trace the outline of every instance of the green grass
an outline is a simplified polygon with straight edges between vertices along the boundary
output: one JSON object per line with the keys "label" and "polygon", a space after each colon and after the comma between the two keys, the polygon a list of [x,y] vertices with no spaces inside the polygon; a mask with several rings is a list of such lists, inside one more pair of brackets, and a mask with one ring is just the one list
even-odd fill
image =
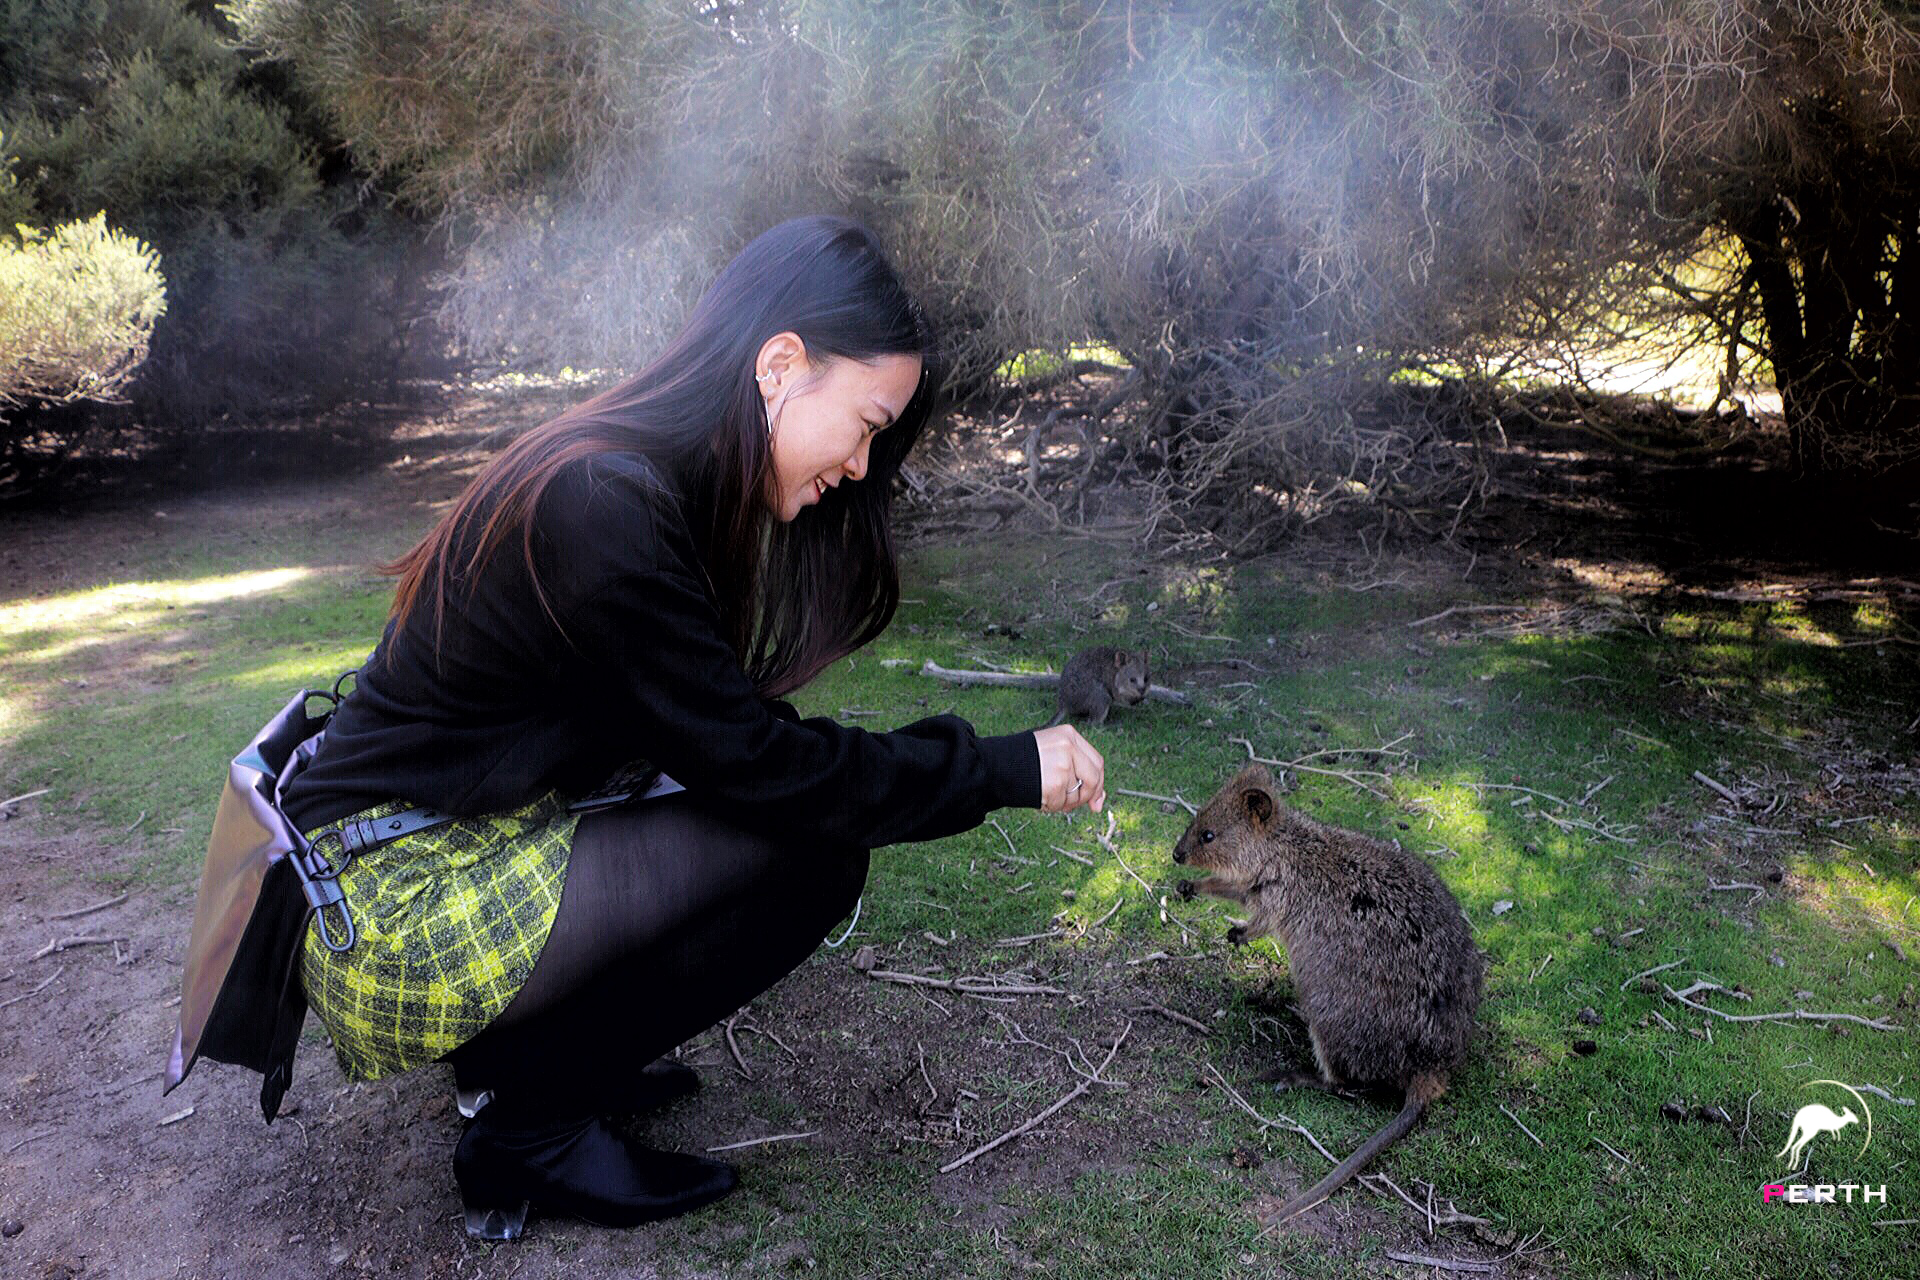
{"label": "green grass", "polygon": [[[1232,655],[1261,664],[1183,709],[1151,705],[1089,732],[1117,786],[1201,801],[1247,758],[1238,736],[1276,760],[1406,738],[1382,799],[1334,778],[1302,773],[1290,803],[1429,855],[1465,908],[1491,964],[1481,1038],[1449,1096],[1388,1161],[1401,1187],[1429,1180],[1463,1209],[1553,1247],[1561,1274],[1772,1277],[1828,1266],[1858,1276],[1900,1272],[1909,1228],[1873,1229],[1872,1219],[1918,1217],[1913,1109],[1873,1097],[1873,1146],[1857,1158],[1857,1129],[1815,1143],[1817,1180],[1890,1184],[1885,1208],[1762,1205],[1792,1109],[1837,1098],[1805,1085],[1829,1077],[1920,1095],[1912,1035],[1836,1025],[1712,1021],[1624,981],[1657,964],[1674,987],[1706,977],[1752,995],[1712,1004],[1738,1014],[1805,1007],[1911,1023],[1915,967],[1892,954],[1890,940],[1919,955],[1920,805],[1819,767],[1845,740],[1848,759],[1912,758],[1900,735],[1918,692],[1908,650],[1880,644],[1896,620],[1862,606],[1635,602],[1644,624],[1595,634],[1501,636],[1405,624],[1472,598],[1443,588],[1363,593],[1302,585],[1275,562],[1147,574],[1096,546],[1009,538],[911,554],[900,618],[883,638],[802,692],[805,714],[871,711],[870,728],[952,709],[994,734],[1041,724],[1053,709],[1046,691],[946,688],[914,672],[920,661],[1054,670],[1083,643],[1151,642],[1157,670]],[[313,551],[289,544],[205,554],[136,547],[114,582],[0,606],[0,795],[46,786],[58,822],[116,832],[145,878],[186,885],[196,872],[224,760],[289,693],[357,662],[379,630],[387,585],[363,572],[311,569]],[[1036,1262],[1058,1277],[1111,1277],[1118,1259],[1151,1259],[1156,1276],[1370,1274],[1387,1242],[1367,1229],[1332,1249],[1309,1234],[1259,1235],[1223,1157],[1239,1146],[1316,1171],[1304,1141],[1257,1126],[1215,1091],[1196,1091],[1192,1048],[1155,1041],[1128,1069],[1133,1097],[1181,1097],[1203,1124],[1188,1140],[1157,1137],[1114,1166],[1091,1167],[1060,1193],[1008,1188],[993,1225],[960,1227],[928,1188],[928,1149],[860,1157],[796,1147],[765,1159],[810,1189],[804,1204],[741,1196],[673,1237],[715,1264],[742,1264],[781,1242],[804,1240],[822,1275],[1017,1275]],[[1176,927],[1092,837],[1106,819],[1013,811],[962,837],[879,852],[859,928],[883,942],[935,931],[991,968],[1028,963],[1033,953],[993,947],[995,939],[1119,912],[1098,936],[1056,944],[1071,952],[1219,949],[1228,913],[1220,903],[1167,904]],[[1198,1014],[1222,1009],[1205,1055],[1220,1063],[1272,1057],[1261,1035],[1289,995],[1282,953],[1270,943],[1179,967]],[[1160,893],[1178,878],[1168,856],[1186,815],[1115,795],[1121,856]],[[1753,836],[1693,779],[1696,770],[1732,786],[1753,778],[1821,821],[1796,838]],[[1248,1091],[1256,1107],[1293,1116],[1335,1150],[1350,1149],[1384,1118],[1381,1109],[1312,1095]],[[1750,1133],[1661,1119],[1663,1101],[1723,1107],[1740,1122],[1752,1097]],[[1002,1129],[1049,1101],[1008,1078],[993,1086]],[[1125,1123],[1097,1090],[1075,1108],[1078,1130]],[[1763,902],[1708,889],[1710,879],[1768,883]],[[1055,844],[1091,854],[1092,868],[1053,853]]]}
{"label": "green grass", "polygon": [[995,376],[1009,382],[1018,383],[1057,372],[1071,361],[1094,360],[1123,368],[1127,366],[1127,360],[1113,347],[1095,343],[1071,344],[1062,352],[1035,349],[1012,356],[995,369]]}

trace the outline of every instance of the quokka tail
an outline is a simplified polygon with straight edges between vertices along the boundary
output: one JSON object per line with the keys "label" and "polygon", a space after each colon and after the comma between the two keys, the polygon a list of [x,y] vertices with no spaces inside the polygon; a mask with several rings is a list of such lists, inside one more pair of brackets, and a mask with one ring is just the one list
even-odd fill
{"label": "quokka tail", "polygon": [[1403,1107],[1396,1117],[1371,1137],[1357,1150],[1310,1189],[1288,1202],[1271,1215],[1263,1215],[1263,1221],[1270,1224],[1284,1221],[1318,1205],[1355,1176],[1383,1151],[1411,1131],[1428,1105],[1422,1097],[1410,1093]]}

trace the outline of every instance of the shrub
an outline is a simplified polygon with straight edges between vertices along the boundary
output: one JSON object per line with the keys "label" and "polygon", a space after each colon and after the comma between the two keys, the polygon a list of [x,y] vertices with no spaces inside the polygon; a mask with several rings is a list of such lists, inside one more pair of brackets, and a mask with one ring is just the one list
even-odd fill
{"label": "shrub", "polygon": [[47,232],[20,225],[15,228],[16,243],[0,237],[0,405],[39,401],[105,400],[117,396],[145,359],[155,323],[166,309],[165,289],[156,254],[139,240],[107,226],[103,213],[85,221],[64,223]]}

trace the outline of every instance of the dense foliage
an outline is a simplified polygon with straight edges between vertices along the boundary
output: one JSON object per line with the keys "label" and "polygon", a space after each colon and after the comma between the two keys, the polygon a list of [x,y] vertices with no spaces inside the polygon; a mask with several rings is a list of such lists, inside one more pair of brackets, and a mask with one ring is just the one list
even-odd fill
{"label": "dense foliage", "polygon": [[732,3],[397,0],[377,6],[241,0],[231,8],[247,36],[286,59],[358,154],[416,204],[464,233],[448,315],[477,350],[532,364],[629,364],[658,340],[714,263],[775,218],[804,207],[847,209],[880,227],[938,309],[964,383],[1016,352],[1093,340],[1118,349],[1142,374],[1132,453],[1161,462],[1187,494],[1254,481],[1296,519],[1352,498],[1429,505],[1472,474],[1472,459],[1401,416],[1355,412],[1394,372],[1420,367],[1467,379],[1575,369],[1579,351],[1624,340],[1722,344],[1729,391],[1756,376],[1779,378],[1802,464],[1873,470],[1912,452],[1913,315],[1901,258],[1920,212],[1911,110],[1920,28],[1906,7],[1869,0],[1490,0],[1100,3],[1095,0],[742,0]]}
{"label": "dense foliage", "polygon": [[1242,526],[1309,519],[1355,501],[1418,515],[1459,508],[1482,472],[1460,429],[1492,424],[1481,400],[1450,401],[1442,431],[1401,391],[1409,371],[1468,389],[1593,378],[1595,354],[1695,358],[1722,369],[1722,401],[1756,383],[1778,383],[1798,465],[1858,476],[1885,472],[1920,452],[1914,428],[1920,169],[1912,112],[1920,93],[1920,15],[1891,0],[1235,0],[403,0],[347,5],[310,1],[0,0],[0,114],[36,226],[105,212],[160,252],[171,295],[142,386],[170,405],[208,409],[359,381],[398,351],[428,263],[399,220],[363,194],[367,170],[451,248],[441,317],[466,355],[528,368],[630,367],[657,346],[717,264],[763,227],[801,210],[846,210],[882,231],[935,311],[961,388],[983,386],[1013,353],[1097,343],[1125,357],[1132,403],[1094,431],[1105,474],[1151,474],[1176,502],[1206,495]]}
{"label": "dense foliage", "polygon": [[100,215],[156,250],[167,281],[167,312],[154,327],[150,354],[127,388],[139,420],[148,426],[197,425],[220,413],[248,415],[359,394],[398,371],[406,323],[420,308],[411,232],[362,189],[363,179],[327,153],[319,116],[304,112],[290,88],[234,47],[226,21],[211,5],[169,0],[0,0],[0,126],[17,186],[9,196],[14,217],[44,227]]}
{"label": "dense foliage", "polygon": [[0,237],[0,408],[26,401],[104,400],[116,395],[144,358],[154,325],[165,308],[164,284],[152,252],[136,240],[108,228],[101,214],[91,220],[60,225],[48,233],[17,224],[13,238]]}

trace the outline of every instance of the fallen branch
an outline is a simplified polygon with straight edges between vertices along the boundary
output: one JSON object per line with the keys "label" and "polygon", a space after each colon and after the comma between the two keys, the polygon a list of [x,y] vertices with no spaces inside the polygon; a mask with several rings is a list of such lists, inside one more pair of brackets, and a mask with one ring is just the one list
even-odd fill
{"label": "fallen branch", "polygon": [[1629,845],[1638,844],[1637,839],[1612,832],[1599,825],[1581,819],[1567,818],[1548,812],[1535,811],[1538,815],[1563,830],[1582,829],[1608,840]]}
{"label": "fallen branch", "polygon": [[1110,851],[1118,863],[1127,874],[1147,892],[1150,898],[1157,896],[1151,886],[1136,872],[1130,866],[1119,852],[1117,847],[1113,847]]}
{"label": "fallen branch", "polygon": [[1531,1139],[1541,1148],[1545,1148],[1544,1142],[1513,1112],[1503,1104],[1498,1107],[1510,1119]]}
{"label": "fallen branch", "polygon": [[747,1080],[751,1081],[755,1078],[745,1061],[737,1042],[735,1034],[735,1023],[736,1015],[722,1023],[726,1042],[737,1066]]}
{"label": "fallen branch", "polygon": [[920,668],[920,674],[963,685],[991,685],[1033,688],[1057,687],[1060,678],[1057,673],[1013,673],[944,668],[928,659]]}
{"label": "fallen branch", "polygon": [[1668,744],[1660,740],[1627,728],[1616,727],[1614,731],[1616,734],[1629,737],[1663,749],[1671,749]]}
{"label": "fallen branch", "polygon": [[[945,668],[927,659],[918,670],[920,674],[959,685],[989,685],[1028,688],[1056,688],[1060,681],[1059,673],[1037,673],[1001,672]],[[1183,706],[1193,706],[1192,700],[1185,694],[1164,686],[1154,684],[1149,686],[1145,696],[1149,700]]]}
{"label": "fallen branch", "polygon": [[1116,1039],[1105,1058],[1091,1076],[1084,1076],[1079,1084],[1066,1095],[1022,1124],[940,1168],[939,1173],[948,1173],[1032,1129],[1079,1097],[1095,1084],[1110,1084],[1115,1083],[1100,1078],[1130,1033],[1133,1024],[1130,1020]]}
{"label": "fallen branch", "polygon": [[1685,956],[1683,958],[1647,969],[1632,975],[1620,984],[1619,990],[1625,991],[1627,987],[1639,979],[1676,967],[1685,962]]}
{"label": "fallen branch", "polygon": [[1183,1025],[1203,1035],[1210,1035],[1210,1029],[1204,1024],[1189,1016],[1155,1003],[1148,1002],[1134,1007],[1134,1011],[1145,1011],[1153,1013]]}
{"label": "fallen branch", "polygon": [[952,979],[938,979],[915,974],[873,969],[866,974],[871,979],[915,986],[924,986],[949,990],[964,994],[1011,995],[1066,995],[1063,989],[1034,984],[1010,983],[998,978],[968,976]]}
{"label": "fallen branch", "polygon": [[1147,799],[1159,802],[1175,804],[1184,808],[1191,814],[1197,813],[1197,807],[1177,795],[1173,796],[1166,796],[1123,788],[1114,788],[1115,794]]}
{"label": "fallen branch", "polygon": [[1563,807],[1569,808],[1576,807],[1570,802],[1555,795],[1517,784],[1501,784],[1478,782],[1472,782],[1465,784],[1472,790],[1507,790],[1520,792],[1545,799]]}
{"label": "fallen branch", "polygon": [[1718,990],[1746,998],[1717,983],[1701,980],[1679,992],[1662,984],[1667,995],[1688,1008],[1731,1022],[1772,1022],[1798,1020],[1815,1021],[1840,1020],[1859,1024],[1876,1030],[1892,1032],[1902,1030],[1900,1026],[1881,1019],[1870,1019],[1845,1013],[1815,1013],[1798,1009],[1765,1014],[1733,1015],[1686,998],[1698,992]]}
{"label": "fallen branch", "polygon": [[1409,752],[1398,748],[1397,744],[1412,737],[1414,733],[1410,731],[1388,742],[1374,747],[1360,748],[1331,748],[1314,751],[1297,758],[1282,762],[1283,767],[1299,767],[1303,762],[1329,756],[1390,754],[1405,757]]}
{"label": "fallen branch", "polygon": [[818,1130],[795,1133],[774,1135],[706,1148],[706,1152],[712,1153],[736,1150],[785,1141],[802,1139],[817,1135]]}
{"label": "fallen branch", "polygon": [[999,939],[994,945],[1003,947],[1024,946],[1036,941],[1056,939],[1064,936],[1064,931],[1057,928],[1038,933]]}
{"label": "fallen branch", "polygon": [[1250,740],[1231,736],[1228,741],[1245,747],[1251,762],[1264,764],[1281,769],[1291,768],[1341,779],[1384,800],[1390,798],[1385,792],[1360,780],[1363,777],[1374,777],[1385,781],[1389,780],[1388,775],[1377,771],[1348,771],[1329,769],[1301,763],[1292,763],[1258,756]]}
{"label": "fallen branch", "polygon": [[39,1132],[30,1134],[8,1146],[1,1154],[10,1155],[30,1144],[56,1135],[60,1131],[56,1128],[48,1128]]}
{"label": "fallen branch", "polygon": [[925,1062],[924,1044],[916,1041],[917,1063],[924,1082],[929,1090],[928,1106],[938,1099],[939,1091],[932,1081]]}
{"label": "fallen branch", "polygon": [[1735,807],[1739,807],[1740,801],[1736,795],[1723,785],[1699,770],[1695,770],[1692,774],[1693,779],[1713,791]]}
{"label": "fallen branch", "polygon": [[1631,1160],[1613,1147],[1597,1137],[1593,1137],[1592,1140],[1624,1165],[1630,1168],[1632,1164]]}
{"label": "fallen branch", "polygon": [[89,945],[108,945],[129,940],[124,936],[76,936],[63,939],[50,940],[48,944],[29,958],[35,960],[75,947]]}
{"label": "fallen branch", "polygon": [[750,1022],[739,1026],[738,1030],[742,1032],[749,1032],[761,1035],[771,1040],[794,1062],[800,1062],[799,1055],[776,1033],[760,1025],[756,1022]]}
{"label": "fallen branch", "polygon": [[4,1009],[29,999],[38,994],[60,977],[64,972],[63,968],[57,970],[40,984],[28,992],[0,1003],[0,1009]]}
{"label": "fallen branch", "polygon": [[1146,694],[1148,700],[1168,703],[1183,706],[1192,706],[1192,700],[1184,694],[1172,689],[1155,684],[1150,684]]}
{"label": "fallen branch", "polygon": [[127,900],[129,894],[124,892],[114,897],[88,906],[50,915],[44,918],[49,921],[61,921],[81,917],[119,904]]}
{"label": "fallen branch", "polygon": [[1441,620],[1458,613],[1471,613],[1513,611],[1521,610],[1527,607],[1523,605],[1458,605],[1405,624],[1409,628],[1424,626]]}
{"label": "fallen branch", "polygon": [[1491,1273],[1496,1270],[1492,1264],[1476,1261],[1443,1259],[1417,1254],[1405,1253],[1389,1249],[1385,1255],[1390,1259],[1399,1262],[1431,1267],[1449,1271],[1473,1273]]}
{"label": "fallen branch", "polygon": [[1384,1184],[1393,1194],[1419,1214],[1427,1224],[1430,1237],[1434,1227],[1440,1225],[1492,1226],[1491,1220],[1460,1212],[1456,1206],[1443,1213],[1434,1213],[1431,1209],[1416,1202],[1383,1173],[1361,1174],[1355,1180],[1384,1199],[1388,1195],[1376,1183]]}
{"label": "fallen branch", "polygon": [[1307,1128],[1283,1114],[1278,1121],[1267,1118],[1250,1106],[1242,1096],[1230,1085],[1214,1065],[1210,1061],[1205,1067],[1216,1082],[1238,1106],[1258,1122],[1262,1128],[1282,1129],[1296,1133],[1306,1138],[1316,1151],[1332,1164],[1338,1165],[1340,1161]]}

